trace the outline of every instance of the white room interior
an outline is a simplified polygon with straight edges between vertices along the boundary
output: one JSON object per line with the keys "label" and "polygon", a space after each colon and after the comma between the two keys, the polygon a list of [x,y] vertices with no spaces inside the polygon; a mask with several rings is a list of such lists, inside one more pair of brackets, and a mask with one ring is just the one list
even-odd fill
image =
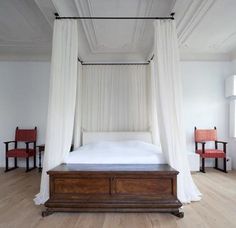
{"label": "white room interior", "polygon": [[[194,153],[193,130],[194,125],[204,128],[215,126],[219,128],[219,137],[230,142],[229,151],[235,165],[234,140],[230,138],[228,133],[229,125],[228,100],[224,96],[224,80],[235,73],[236,68],[235,57],[235,36],[233,32],[234,25],[231,19],[234,12],[233,1],[228,0],[227,2],[215,1],[158,1],[151,3],[131,1],[127,3],[134,7],[118,8],[114,11],[109,11],[108,15],[156,15],[163,16],[172,11],[176,12],[176,20],[180,46],[184,96],[184,106],[186,118],[186,127],[188,150]],[[2,142],[14,136],[14,129],[16,125],[27,127],[33,125],[38,125],[39,135],[38,142],[43,144],[46,130],[47,102],[50,71],[50,58],[53,20],[55,16],[50,13],[56,11],[62,16],[75,16],[79,15],[86,16],[90,15],[92,6],[96,11],[91,11],[97,15],[104,15],[107,10],[98,6],[92,0],[90,7],[86,1],[65,1],[61,0],[56,2],[44,1],[37,1],[33,2],[23,1],[20,5],[15,1],[3,2],[1,9],[1,22],[9,27],[9,31],[2,26],[2,39],[0,47],[1,75],[1,110],[4,121],[1,122],[1,128],[4,135],[0,138]],[[151,58],[152,40],[152,26],[150,22],[136,22],[135,27],[133,23],[124,26],[124,22],[120,22],[115,29],[110,21],[97,21],[95,25],[88,21],[83,21],[84,25],[80,26],[81,32],[79,50],[80,58],[87,62],[123,62],[125,57],[127,62],[142,62]],[[12,117],[3,105],[7,104],[13,111],[17,106],[17,116]],[[25,86],[16,89],[17,95],[9,96],[9,89],[20,84]],[[4,145],[1,143],[1,157],[0,164],[4,167]],[[122,39],[113,40],[119,35],[119,25],[123,32]],[[111,2],[107,9],[114,9],[118,2]],[[220,22],[224,26],[217,26]],[[131,39],[135,35],[135,42]],[[22,114],[27,110],[29,114]],[[11,12],[6,15],[7,9]],[[23,105],[21,99],[25,100]],[[22,116],[19,120],[16,117]],[[148,50],[146,54],[143,50]]]}
{"label": "white room interior", "polygon": [[[217,127],[219,140],[228,141],[227,152],[231,159],[232,169],[236,170],[236,138],[230,136],[230,122],[229,102],[234,98],[225,96],[225,80],[233,75],[236,75],[236,23],[235,19],[236,0],[201,0],[197,1],[191,0],[129,0],[124,4],[119,0],[103,0],[99,1],[93,0],[20,0],[9,0],[0,2],[0,44],[0,167],[5,167],[5,146],[3,142],[13,139],[16,127],[25,128],[38,127],[38,145],[45,143],[46,133],[49,95],[52,40],[54,13],[56,12],[62,17],[95,16],[114,16],[121,17],[126,15],[137,17],[167,16],[174,11],[180,52],[182,86],[183,90],[184,121],[188,153],[195,154],[194,127],[205,129]],[[153,43],[154,37],[152,21],[135,20],[130,22],[109,20],[81,20],[78,27],[79,35],[79,59],[86,63],[146,63],[153,56]],[[206,167],[214,167],[213,159],[207,159]],[[25,161],[21,158],[20,167],[25,167]],[[144,123],[139,130],[144,130],[148,123]],[[82,66],[83,71],[86,71],[86,66]]]}

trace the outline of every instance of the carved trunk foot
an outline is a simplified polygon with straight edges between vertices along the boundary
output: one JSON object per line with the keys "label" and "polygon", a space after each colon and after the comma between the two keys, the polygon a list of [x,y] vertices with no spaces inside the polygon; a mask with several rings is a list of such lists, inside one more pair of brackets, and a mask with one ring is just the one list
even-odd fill
{"label": "carved trunk foot", "polygon": [[184,218],[184,212],[182,211],[178,211],[176,212],[172,212],[173,215],[179,218]]}
{"label": "carved trunk foot", "polygon": [[42,212],[42,217],[46,217],[54,213],[54,211],[47,209],[43,211]]}

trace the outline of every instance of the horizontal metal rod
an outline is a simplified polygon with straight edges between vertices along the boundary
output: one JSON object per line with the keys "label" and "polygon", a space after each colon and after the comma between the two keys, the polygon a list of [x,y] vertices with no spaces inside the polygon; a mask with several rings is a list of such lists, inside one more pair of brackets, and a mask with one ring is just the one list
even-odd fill
{"label": "horizontal metal rod", "polygon": [[62,17],[56,16],[56,19],[80,19],[84,20],[82,19],[89,20],[117,20],[115,19],[120,20],[134,20],[138,19],[143,20],[174,20],[174,17],[173,16],[169,17]]}
{"label": "horizontal metal rod", "polygon": [[143,63],[80,63],[83,65],[148,65],[149,63],[150,62],[147,62]]}

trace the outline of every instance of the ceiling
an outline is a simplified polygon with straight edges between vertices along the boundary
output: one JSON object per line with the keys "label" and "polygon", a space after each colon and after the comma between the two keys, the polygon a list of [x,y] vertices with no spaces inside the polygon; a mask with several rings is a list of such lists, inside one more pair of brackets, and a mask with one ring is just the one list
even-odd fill
{"label": "ceiling", "polygon": [[[49,60],[51,51],[52,30],[54,17],[53,13],[58,12],[60,16],[107,16],[120,17],[124,16],[131,17],[168,16],[171,12],[175,12],[176,21],[181,55],[181,59],[208,60],[228,60],[236,58],[236,22],[235,18],[236,4],[236,0],[126,0],[14,0],[1,0],[0,5],[0,60]],[[151,20],[81,20],[78,25],[79,33],[79,58],[86,62],[143,62],[148,60],[152,56],[153,42],[153,29]]]}

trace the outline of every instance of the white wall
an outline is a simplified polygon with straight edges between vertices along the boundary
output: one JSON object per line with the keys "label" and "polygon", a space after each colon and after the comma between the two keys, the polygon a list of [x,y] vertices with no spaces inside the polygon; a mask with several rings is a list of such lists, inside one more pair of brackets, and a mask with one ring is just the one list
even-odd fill
{"label": "white wall", "polygon": [[[3,141],[14,140],[14,134],[16,126],[23,128],[31,128],[37,125],[38,129],[38,144],[44,143],[47,111],[48,99],[49,74],[50,70],[50,64],[46,62],[0,62],[0,166],[5,166],[5,149]],[[23,160],[20,165],[25,165]]]}
{"label": "white wall", "polygon": [[[229,140],[230,144],[229,142],[229,146],[231,153],[231,157],[233,161],[234,169],[236,169],[236,139],[234,138],[230,138]],[[236,75],[236,59],[232,61],[231,64],[231,74],[229,75]]]}
{"label": "white wall", "polygon": [[[213,128],[215,125],[218,129],[218,139],[229,141],[228,134],[228,100],[224,96],[224,81],[226,77],[230,76],[231,72],[231,67],[230,62],[183,62],[182,65],[183,85],[184,95],[184,106],[186,125],[187,141],[188,151],[194,151],[194,137],[193,139],[194,126],[201,128]],[[207,165],[209,166],[213,165],[212,161],[208,160]],[[229,153],[231,152],[229,147]]]}
{"label": "white wall", "polygon": [[[44,143],[45,139],[46,118],[47,112],[49,78],[50,64],[46,62],[0,62],[0,166],[4,166],[4,146],[2,142],[14,138],[14,131],[16,126],[23,127],[29,127],[38,126],[38,143]],[[224,79],[232,74],[232,63],[228,62],[182,62],[183,87],[184,93],[184,106],[186,126],[188,150],[194,152],[193,130],[194,126],[201,128],[210,128],[217,125],[219,133],[219,139],[228,140],[228,100],[224,98]],[[233,158],[235,154],[236,142],[230,140],[229,151]],[[235,62],[235,74],[236,72],[236,60]],[[234,162],[236,169],[236,158]]]}

